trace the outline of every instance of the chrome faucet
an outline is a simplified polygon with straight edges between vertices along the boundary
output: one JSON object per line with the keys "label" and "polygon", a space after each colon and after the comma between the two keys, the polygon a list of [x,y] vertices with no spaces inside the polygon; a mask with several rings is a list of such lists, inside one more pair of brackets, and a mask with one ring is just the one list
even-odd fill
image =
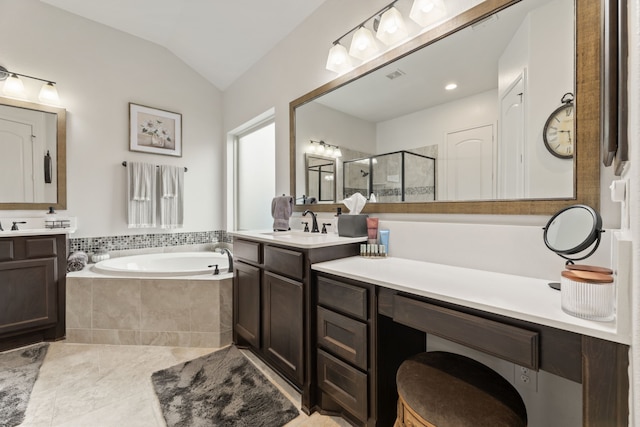
{"label": "chrome faucet", "polygon": [[226,253],[228,258],[228,272],[230,273],[234,271],[233,264],[233,255],[231,251],[227,248],[219,248],[214,251],[221,253]]}
{"label": "chrome faucet", "polygon": [[314,233],[318,233],[319,231],[316,214],[310,210],[305,210],[303,214],[303,216],[306,216],[308,212],[312,217],[312,227],[311,232]]}

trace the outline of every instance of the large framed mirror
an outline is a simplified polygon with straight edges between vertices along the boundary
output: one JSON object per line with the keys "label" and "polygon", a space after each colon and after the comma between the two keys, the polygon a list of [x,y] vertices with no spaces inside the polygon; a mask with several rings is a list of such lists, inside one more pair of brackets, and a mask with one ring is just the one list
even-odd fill
{"label": "large framed mirror", "polygon": [[[364,212],[389,213],[443,213],[547,215],[578,202],[599,209],[600,91],[600,43],[602,36],[600,3],[588,0],[486,0],[422,33],[413,39],[362,65],[290,103],[291,192],[299,201],[307,188],[305,153],[308,140],[323,140],[340,148],[342,156],[336,160],[336,177],[343,177],[344,167],[358,160],[404,152],[436,159],[433,168],[412,168],[410,162],[392,173],[372,164],[367,172],[374,176],[377,187],[370,180],[366,187],[378,202],[366,204]],[[409,186],[403,193],[424,195],[420,197],[380,197],[382,192],[399,185],[399,175]],[[347,185],[337,185],[335,203],[326,203],[314,209],[333,212],[347,194]],[[444,91],[445,83],[458,83],[457,90]],[[435,173],[435,184],[422,175]]]}
{"label": "large framed mirror", "polygon": [[66,209],[66,109],[0,97],[0,210],[44,210],[51,206],[57,209]]}

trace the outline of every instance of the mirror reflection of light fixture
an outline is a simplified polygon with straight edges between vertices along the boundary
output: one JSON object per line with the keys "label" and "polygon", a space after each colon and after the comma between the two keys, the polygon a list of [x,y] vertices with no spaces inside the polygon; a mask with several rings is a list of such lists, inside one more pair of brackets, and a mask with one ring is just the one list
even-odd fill
{"label": "mirror reflection of light fixture", "polygon": [[400,12],[393,6],[381,15],[380,21],[376,35],[377,38],[387,45],[392,45],[401,41],[409,35],[405,25],[404,20]]}
{"label": "mirror reflection of light fixture", "polygon": [[3,88],[3,93],[9,96],[21,98],[25,96],[23,83],[19,76],[44,82],[44,84],[39,93],[39,100],[44,103],[51,104],[57,104],[59,100],[58,94],[55,86],[55,82],[23,74],[16,73],[8,70],[0,65],[0,81],[5,81]]}
{"label": "mirror reflection of light fixture", "polygon": [[448,15],[443,0],[414,0],[409,17],[415,22],[423,27],[426,27],[435,23]]}
{"label": "mirror reflection of light fixture", "polygon": [[378,47],[371,31],[363,26],[354,33],[349,50],[349,55],[362,60],[367,60],[374,56],[378,51]]}
{"label": "mirror reflection of light fixture", "polygon": [[338,158],[342,156],[341,149],[337,146],[331,145],[321,140],[319,141],[311,140],[307,148],[307,152],[309,153],[322,155],[328,157]]}

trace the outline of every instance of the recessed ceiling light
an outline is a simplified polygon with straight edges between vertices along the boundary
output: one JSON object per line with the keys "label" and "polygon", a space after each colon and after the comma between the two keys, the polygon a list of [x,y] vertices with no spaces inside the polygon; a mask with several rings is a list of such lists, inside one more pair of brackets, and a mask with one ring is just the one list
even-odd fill
{"label": "recessed ceiling light", "polygon": [[452,83],[445,85],[445,89],[451,91],[449,90],[453,90],[457,88],[457,84],[453,83]]}

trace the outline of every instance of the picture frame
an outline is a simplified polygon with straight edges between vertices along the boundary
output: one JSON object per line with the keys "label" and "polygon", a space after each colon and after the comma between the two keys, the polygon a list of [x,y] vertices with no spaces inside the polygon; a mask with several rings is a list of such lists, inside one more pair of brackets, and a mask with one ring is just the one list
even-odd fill
{"label": "picture frame", "polygon": [[130,151],[135,151],[149,153],[182,157],[182,114],[132,103],[129,104]]}

